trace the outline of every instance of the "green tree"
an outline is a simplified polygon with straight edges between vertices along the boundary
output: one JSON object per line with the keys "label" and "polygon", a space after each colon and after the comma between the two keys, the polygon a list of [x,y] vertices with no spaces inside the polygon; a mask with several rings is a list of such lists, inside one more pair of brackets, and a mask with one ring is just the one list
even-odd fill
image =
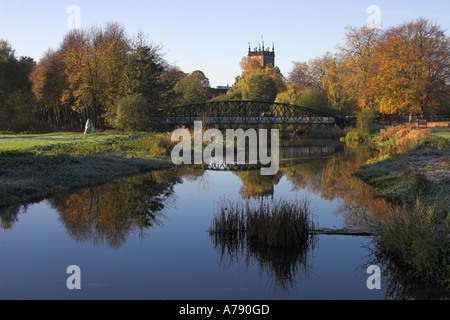
{"label": "green tree", "polygon": [[29,80],[29,76],[35,64],[32,58],[24,57],[16,58],[14,50],[7,41],[0,40],[0,130],[11,130],[18,131],[29,130],[33,123],[34,101],[31,91],[31,83]]}
{"label": "green tree", "polygon": [[183,105],[198,103],[203,102],[207,100],[207,94],[209,86],[209,80],[202,71],[196,70],[186,77],[178,81],[174,89],[176,93],[180,95],[178,102],[178,104]]}
{"label": "green tree", "polygon": [[328,110],[328,104],[327,99],[321,91],[310,87],[307,87],[302,90],[297,89],[297,88],[294,84],[290,84],[285,92],[282,92],[277,95],[275,102],[292,104],[309,108],[317,110],[326,111]]}
{"label": "green tree", "polygon": [[237,85],[241,92],[243,100],[256,101],[264,101],[273,102],[276,97],[278,92],[276,83],[272,76],[264,72],[260,71],[252,73],[241,79]]}
{"label": "green tree", "polygon": [[147,131],[151,128],[152,124],[152,118],[153,112],[152,107],[146,97],[142,94],[136,93],[127,95],[118,101],[117,106],[117,112],[114,125],[118,130],[125,131]]}

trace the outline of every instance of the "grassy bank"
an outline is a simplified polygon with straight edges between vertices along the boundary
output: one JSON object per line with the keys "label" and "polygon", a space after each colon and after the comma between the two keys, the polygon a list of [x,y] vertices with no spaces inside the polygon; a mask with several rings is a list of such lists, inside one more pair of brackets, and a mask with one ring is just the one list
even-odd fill
{"label": "grassy bank", "polygon": [[54,133],[42,135],[0,135],[0,207],[16,203],[23,203],[38,200],[54,194],[76,188],[92,186],[137,173],[171,166],[168,155],[171,148],[170,136],[164,134],[146,133],[134,134],[112,133],[98,133],[91,135],[86,135],[71,133]]}
{"label": "grassy bank", "polygon": [[394,202],[405,202],[412,205],[419,196],[422,201],[430,204],[438,202],[449,203],[448,189],[450,182],[450,140],[438,135],[433,135],[430,130],[420,130],[402,126],[398,126],[381,130],[370,142],[378,151],[378,156],[368,160],[367,165],[361,168],[357,175],[368,183],[378,188],[382,196]]}
{"label": "grassy bank", "polygon": [[410,276],[450,286],[450,195],[448,191],[450,186],[450,141],[442,136],[435,135],[429,130],[420,130],[399,126],[381,130],[379,134],[374,135],[370,142],[379,152],[378,157],[370,159],[355,175],[376,188],[380,195],[399,207],[395,211],[386,213],[386,222],[377,243],[381,251],[400,266],[407,270]]}

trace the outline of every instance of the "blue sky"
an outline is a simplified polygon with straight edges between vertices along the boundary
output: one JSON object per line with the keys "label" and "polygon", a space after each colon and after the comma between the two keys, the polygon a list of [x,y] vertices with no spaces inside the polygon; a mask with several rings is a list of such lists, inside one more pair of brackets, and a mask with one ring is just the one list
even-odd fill
{"label": "blue sky", "polygon": [[276,63],[286,77],[292,68],[292,61],[305,61],[321,55],[327,51],[335,51],[336,45],[343,42],[346,26],[363,26],[374,13],[366,13],[369,5],[376,5],[380,10],[380,17],[383,29],[419,17],[428,18],[442,26],[445,30],[450,30],[450,0],[433,0],[427,1],[409,0],[371,1],[359,0],[336,1],[288,0],[219,0],[166,0],[162,1],[126,0],[0,0],[0,38],[8,40],[15,49],[18,56],[29,56],[38,61],[49,48],[57,49],[68,29],[67,21],[71,14],[67,13],[67,8],[72,5],[79,6],[80,12],[81,28],[88,28],[95,25],[101,27],[108,22],[116,21],[123,25],[129,35],[134,35],[141,29],[153,43],[161,45],[167,61],[176,65],[186,72],[202,70],[210,80],[212,86],[232,84],[235,77],[241,73],[239,62],[247,53],[249,41],[252,47],[257,47],[263,34],[265,44],[270,46],[275,43]]}

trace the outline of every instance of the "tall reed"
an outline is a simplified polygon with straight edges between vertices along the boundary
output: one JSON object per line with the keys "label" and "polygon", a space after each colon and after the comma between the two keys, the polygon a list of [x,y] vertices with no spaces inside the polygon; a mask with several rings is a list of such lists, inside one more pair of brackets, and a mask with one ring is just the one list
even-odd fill
{"label": "tall reed", "polygon": [[240,240],[254,243],[272,248],[284,248],[301,247],[308,243],[310,239],[310,231],[314,229],[314,224],[311,217],[311,211],[309,207],[309,200],[305,198],[292,200],[281,199],[277,201],[261,201],[260,203],[240,202],[223,199],[219,202],[218,211],[215,215],[209,231],[211,235],[223,235]]}

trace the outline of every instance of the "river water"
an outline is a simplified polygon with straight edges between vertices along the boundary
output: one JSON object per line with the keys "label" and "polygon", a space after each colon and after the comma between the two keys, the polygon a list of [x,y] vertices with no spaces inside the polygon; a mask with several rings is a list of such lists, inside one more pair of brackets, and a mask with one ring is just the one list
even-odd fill
{"label": "river water", "polygon": [[[1,214],[0,243],[0,299],[239,299],[262,300],[281,299],[379,299],[415,296],[387,274],[381,273],[381,289],[369,289],[367,283],[370,276],[367,272],[368,266],[377,265],[382,270],[386,269],[374,253],[373,238],[366,236],[318,235],[305,252],[269,252],[252,248],[229,248],[213,239],[208,231],[221,198],[252,202],[271,201],[283,198],[308,198],[314,214],[314,221],[318,227],[340,228],[346,226],[363,227],[368,218],[380,220],[387,205],[384,201],[373,197],[373,190],[351,175],[369,158],[369,152],[361,148],[350,148],[335,141],[297,141],[281,147],[281,168],[276,176],[261,176],[258,171],[226,171],[187,167],[144,174],[103,185],[51,198],[25,206],[14,206],[3,210]],[[81,290],[68,290],[67,280],[71,275],[66,269],[73,265],[79,266]]]}

